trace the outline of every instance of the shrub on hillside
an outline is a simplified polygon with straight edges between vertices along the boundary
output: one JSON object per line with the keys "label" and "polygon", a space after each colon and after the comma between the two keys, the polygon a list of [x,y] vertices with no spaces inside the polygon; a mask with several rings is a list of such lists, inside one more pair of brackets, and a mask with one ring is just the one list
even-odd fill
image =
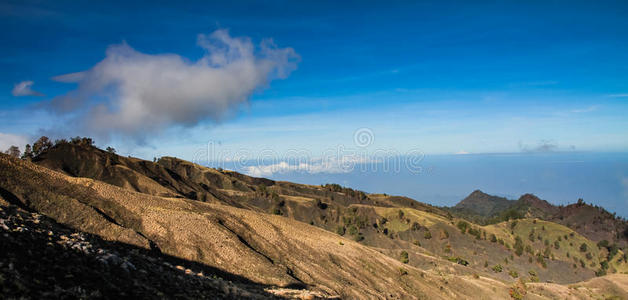
{"label": "shrub on hillside", "polygon": [[533,228],[530,232],[528,237],[531,242],[534,242],[535,240],[535,232]]}
{"label": "shrub on hillside", "polygon": [[408,252],[404,251],[402,251],[400,255],[400,261],[405,264],[407,264],[409,261]]}
{"label": "shrub on hillside", "polygon": [[608,249],[609,253],[607,258],[608,260],[612,260],[613,257],[618,253],[619,249],[617,245],[616,244],[612,244]]}
{"label": "shrub on hillside", "polygon": [[521,256],[523,254],[524,248],[524,246],[521,237],[517,236],[516,235],[514,247],[515,253],[517,256]]}
{"label": "shrub on hillside", "polygon": [[424,235],[424,238],[427,239],[431,239],[432,237],[431,232],[428,230],[427,230]]}
{"label": "shrub on hillside", "polygon": [[541,264],[542,267],[545,268],[547,267],[547,262],[546,264],[544,257],[540,254],[542,253],[538,253],[536,259],[539,264]]}
{"label": "shrub on hillside", "polygon": [[469,223],[468,223],[464,221],[459,221],[457,224],[457,226],[461,232],[462,234],[466,233],[466,232],[469,227]]}
{"label": "shrub on hillside", "polygon": [[336,233],[342,236],[345,234],[346,230],[344,226],[338,225],[336,229]]}
{"label": "shrub on hillside", "polygon": [[348,233],[351,235],[357,235],[359,231],[357,227],[353,225],[351,225],[348,229]]}
{"label": "shrub on hillside", "polygon": [[494,243],[497,242],[497,238],[495,234],[491,234],[490,239],[490,241]]}
{"label": "shrub on hillside", "polygon": [[21,152],[19,149],[19,147],[12,145],[14,146],[10,146],[4,153],[11,156],[15,158],[20,158],[21,154]]}
{"label": "shrub on hillside", "polygon": [[493,265],[492,270],[497,273],[498,273],[503,271],[503,267],[499,264],[498,264],[494,266]]}
{"label": "shrub on hillside", "polygon": [[581,252],[586,252],[588,248],[586,243],[582,243],[579,249],[580,249]]}
{"label": "shrub on hillside", "polygon": [[421,225],[417,222],[416,221],[412,223],[411,230],[416,231],[420,230],[421,229]]}

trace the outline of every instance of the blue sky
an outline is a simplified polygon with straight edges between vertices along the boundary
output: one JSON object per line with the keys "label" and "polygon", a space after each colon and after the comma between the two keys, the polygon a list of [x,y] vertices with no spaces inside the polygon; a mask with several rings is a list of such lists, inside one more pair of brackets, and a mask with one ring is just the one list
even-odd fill
{"label": "blue sky", "polygon": [[[122,153],[148,158],[169,154],[190,160],[211,141],[227,152],[245,148],[254,155],[267,148],[280,155],[292,149],[305,149],[315,156],[329,149],[354,146],[354,133],[361,128],[369,128],[374,139],[364,151],[390,148],[402,153],[417,149],[428,154],[528,152],[539,151],[628,151],[628,6],[623,2],[534,1],[529,3],[447,2],[366,1],[337,3],[333,1],[212,2],[190,2],[180,6],[138,1],[53,1],[3,1],[0,5],[0,40],[0,134],[1,146],[27,141],[43,134],[53,136],[94,135],[99,146],[112,145]],[[78,100],[92,103],[67,112],[60,112],[54,101],[77,90],[77,83],[60,82],[53,77],[91,69],[106,58],[107,47],[124,43],[142,55],[173,54],[190,63],[203,58],[206,50],[197,43],[198,34],[210,34],[217,30],[227,30],[231,38],[248,37],[254,46],[271,37],[279,49],[291,48],[295,51],[294,69],[286,76],[273,76],[271,71],[234,102],[226,112],[213,116],[212,106],[206,106],[189,122],[177,120],[146,125],[168,112],[160,111],[152,119],[142,114],[142,125],[124,123],[129,120],[107,115],[96,125],[113,129],[96,130],[86,124],[93,117],[84,117],[95,105],[104,103],[106,108],[123,110],[116,93],[105,89],[92,91]],[[16,84],[33,81],[20,96],[14,96]],[[123,80],[117,74],[107,83]]]}

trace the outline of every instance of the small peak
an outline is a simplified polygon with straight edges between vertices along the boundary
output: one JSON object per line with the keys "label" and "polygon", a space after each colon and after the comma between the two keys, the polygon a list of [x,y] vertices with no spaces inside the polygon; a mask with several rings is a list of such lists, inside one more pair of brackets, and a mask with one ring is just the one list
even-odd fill
{"label": "small peak", "polygon": [[487,193],[485,193],[479,189],[477,189],[473,191],[470,195],[484,195]]}
{"label": "small peak", "polygon": [[519,200],[524,201],[538,201],[542,200],[535,195],[530,193],[527,193],[523,195],[519,198]]}

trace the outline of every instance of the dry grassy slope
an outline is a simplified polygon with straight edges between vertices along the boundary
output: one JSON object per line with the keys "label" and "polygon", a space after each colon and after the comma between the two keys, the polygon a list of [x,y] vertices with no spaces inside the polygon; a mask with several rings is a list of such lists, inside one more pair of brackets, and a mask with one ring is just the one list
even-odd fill
{"label": "dry grassy slope", "polygon": [[[490,282],[480,279],[460,279],[457,285],[444,284],[439,277],[403,264],[370,248],[345,239],[321,229],[283,217],[269,215],[217,204],[210,204],[184,199],[157,197],[130,191],[89,179],[72,178],[39,166],[2,155],[0,159],[0,186],[30,208],[37,210],[75,228],[100,235],[108,239],[133,243],[149,248],[148,240],[153,241],[164,253],[190,260],[198,261],[250,279],[258,282],[283,286],[303,284],[333,295],[348,297],[437,298],[462,297],[470,298],[469,286],[481,286],[488,288]],[[399,268],[404,268],[408,274],[400,274]],[[497,292],[505,295],[505,286]]]}
{"label": "dry grassy slope", "polygon": [[[364,243],[385,249],[387,254],[393,257],[399,257],[400,249],[406,249],[410,255],[410,263],[424,269],[440,270],[443,266],[442,259],[427,263],[420,257],[426,254],[438,258],[461,258],[469,262],[469,267],[461,269],[461,275],[475,272],[510,281],[518,280],[509,275],[509,271],[516,271],[521,277],[528,278],[529,271],[534,271],[542,281],[548,280],[560,283],[576,282],[594,277],[594,270],[599,269],[599,259],[586,260],[588,265],[583,269],[578,262],[572,260],[586,256],[578,250],[582,242],[586,242],[593,255],[599,255],[595,244],[566,227],[550,222],[538,221],[538,230],[534,243],[528,241],[529,232],[533,227],[533,220],[520,220],[512,235],[508,223],[487,226],[471,225],[473,227],[487,233],[486,238],[482,234],[479,240],[469,233],[464,234],[455,226],[461,219],[449,219],[422,211],[405,208],[384,208],[378,207],[374,209],[380,219],[386,218],[386,223],[379,222],[380,234],[385,227],[390,244],[383,244],[367,236]],[[534,253],[545,250],[544,240],[540,241],[536,240],[538,234],[550,240],[555,259],[548,259],[546,268],[533,259],[531,263],[528,255],[517,256],[512,249],[516,235],[521,236],[525,243],[530,244]],[[511,248],[489,241],[492,232],[509,244]],[[572,241],[559,241],[560,250],[554,250],[554,241],[560,236],[567,235]],[[502,264],[504,271],[499,273],[492,272],[491,267]],[[618,272],[628,265],[622,260],[618,265]],[[367,211],[367,206],[360,206],[359,212]],[[420,229],[413,228],[415,222],[420,225]],[[399,218],[399,211],[403,211],[403,217]],[[540,230],[546,223],[546,231]],[[566,252],[570,252],[570,257],[566,257]],[[575,262],[577,267],[572,267]],[[592,268],[591,263],[595,264]]]}
{"label": "dry grassy slope", "polygon": [[[399,262],[375,250],[314,227],[279,216],[274,216],[218,204],[210,204],[184,199],[152,196],[127,190],[89,179],[69,177],[39,166],[0,155],[0,185],[3,189],[2,197],[8,202],[24,204],[73,227],[111,239],[135,244],[148,248],[150,240],[165,253],[217,267],[262,283],[281,285],[304,285],[333,295],[364,298],[437,298],[508,299],[510,284],[483,275],[478,278],[470,275],[466,268],[420,253],[410,258],[419,261],[424,260],[441,266],[425,271]],[[531,297],[554,298],[565,290],[564,286],[549,284],[538,291],[533,287],[527,294]],[[610,294],[621,295],[625,277],[609,277],[603,282],[620,287],[618,291],[612,290]],[[569,292],[587,298],[589,290],[576,289]],[[400,267],[408,273],[400,274]],[[558,292],[548,294],[547,289]],[[433,224],[447,224],[442,221]],[[425,212],[415,212],[421,216]]]}
{"label": "dry grassy slope", "polygon": [[[131,190],[153,195],[166,195],[184,197],[245,208],[259,212],[277,211],[285,216],[335,232],[339,226],[344,228],[347,239],[363,238],[362,244],[379,248],[396,260],[402,250],[410,250],[410,264],[418,267],[438,270],[442,264],[426,264],[416,253],[429,254],[442,261],[444,257],[460,257],[468,261],[475,270],[506,280],[515,280],[507,274],[510,269],[524,275],[535,269],[540,279],[566,283],[591,278],[596,267],[572,268],[573,261],[562,256],[549,262],[549,268],[543,268],[534,261],[530,263],[526,257],[509,257],[514,253],[505,247],[461,233],[454,225],[458,220],[450,220],[444,211],[408,198],[376,194],[365,195],[351,190],[336,190],[326,187],[298,184],[251,177],[230,171],[219,171],[174,158],[164,157],[156,163],[113,155],[93,147],[85,147],[68,144],[63,144],[54,147],[36,160],[38,164],[76,176],[82,176],[104,181]],[[490,267],[498,264],[503,264],[506,272],[491,274]],[[351,235],[350,228],[355,226],[360,235]],[[421,226],[420,231],[411,228],[415,221]],[[425,238],[426,230],[433,234],[431,239]],[[403,218],[397,218],[400,210],[406,214]],[[446,238],[442,237],[446,231],[450,235]],[[490,268],[484,267],[486,261]],[[419,241],[420,247],[414,244]]]}

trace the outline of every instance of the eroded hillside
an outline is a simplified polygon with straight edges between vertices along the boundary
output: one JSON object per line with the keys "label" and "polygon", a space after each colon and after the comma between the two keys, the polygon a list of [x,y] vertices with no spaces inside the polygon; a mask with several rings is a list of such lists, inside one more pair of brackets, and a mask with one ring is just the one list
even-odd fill
{"label": "eroded hillside", "polygon": [[[369,194],[336,185],[313,186],[249,177],[235,172],[211,169],[173,158],[163,158],[156,162],[118,156],[89,146],[68,144],[57,145],[33,160],[37,164],[2,156],[0,181],[5,201],[46,215],[75,229],[178,258],[206,265],[260,284],[309,290],[329,297],[442,298],[507,298],[513,291],[526,292],[531,282],[574,283],[601,275],[600,271],[622,274],[627,271],[626,257],[621,249],[614,253],[565,226],[533,218],[482,226],[456,218],[437,208],[403,197]],[[588,250],[580,251],[581,244],[586,244]],[[624,280],[620,275],[610,281]]]}

